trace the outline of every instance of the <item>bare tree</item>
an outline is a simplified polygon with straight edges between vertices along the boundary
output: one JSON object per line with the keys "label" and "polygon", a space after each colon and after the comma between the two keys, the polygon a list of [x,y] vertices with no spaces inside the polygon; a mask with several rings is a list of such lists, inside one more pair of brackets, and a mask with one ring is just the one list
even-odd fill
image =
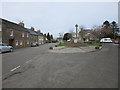
{"label": "bare tree", "polygon": [[92,34],[94,34],[97,38],[101,39],[100,38],[102,34],[102,29],[101,31],[102,27],[102,26],[97,25],[93,25],[92,30]]}
{"label": "bare tree", "polygon": [[72,37],[75,37],[75,33],[76,34],[72,28],[71,30],[70,28],[69,33],[71,33]]}
{"label": "bare tree", "polygon": [[59,38],[63,38],[64,33],[62,32],[59,33]]}
{"label": "bare tree", "polygon": [[83,25],[79,26],[80,31],[85,29],[85,27],[86,26]]}
{"label": "bare tree", "polygon": [[79,27],[80,31],[79,32],[79,38],[80,36],[82,41],[83,39],[83,42],[85,37],[85,33],[84,29],[85,31],[85,27],[86,26],[82,25],[80,26]]}

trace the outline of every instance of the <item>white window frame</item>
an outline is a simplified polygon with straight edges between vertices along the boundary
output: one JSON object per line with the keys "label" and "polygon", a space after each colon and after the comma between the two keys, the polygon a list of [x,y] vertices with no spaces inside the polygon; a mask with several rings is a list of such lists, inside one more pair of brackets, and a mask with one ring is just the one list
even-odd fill
{"label": "white window frame", "polygon": [[27,37],[29,37],[29,34],[27,32]]}
{"label": "white window frame", "polygon": [[13,36],[13,32],[14,34],[13,30],[10,30],[10,36]]}
{"label": "white window frame", "polygon": [[24,37],[24,31],[22,34],[22,37]]}
{"label": "white window frame", "polygon": [[29,40],[27,40],[27,44],[29,44]]}
{"label": "white window frame", "polygon": [[18,43],[19,43],[17,39],[15,42],[16,47],[17,45],[18,47]]}
{"label": "white window frame", "polygon": [[22,46],[23,45],[23,41],[21,39],[20,41],[20,45]]}

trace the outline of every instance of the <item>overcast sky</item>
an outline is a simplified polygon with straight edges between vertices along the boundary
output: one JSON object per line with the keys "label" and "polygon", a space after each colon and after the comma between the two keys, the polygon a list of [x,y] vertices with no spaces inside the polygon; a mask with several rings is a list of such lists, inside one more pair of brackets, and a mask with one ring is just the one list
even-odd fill
{"label": "overcast sky", "polygon": [[75,30],[75,24],[78,24],[79,26],[83,25],[87,28],[92,28],[93,25],[102,25],[102,23],[106,20],[110,21],[110,22],[114,21],[118,22],[118,3],[116,2],[71,2],[73,3],[67,2],[44,2],[46,3],[40,2],[9,2],[5,3],[6,2],[2,3],[2,18],[6,19],[13,22],[17,23],[20,21],[24,21],[26,27],[28,27],[28,28],[32,26],[36,28],[34,29],[39,29],[44,33],[50,32],[50,34],[52,34],[56,37],[57,37],[59,33],[64,32],[64,33],[69,31],[70,30]]}

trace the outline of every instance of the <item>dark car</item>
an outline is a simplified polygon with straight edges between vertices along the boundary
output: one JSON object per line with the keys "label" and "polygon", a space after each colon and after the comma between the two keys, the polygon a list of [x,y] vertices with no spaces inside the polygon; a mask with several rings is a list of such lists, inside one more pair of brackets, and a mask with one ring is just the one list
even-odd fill
{"label": "dark car", "polygon": [[37,47],[38,45],[39,47],[39,43],[37,42],[35,42]]}
{"label": "dark car", "polygon": [[40,45],[39,44],[38,42],[33,42],[32,44],[31,42],[31,47],[35,47]]}
{"label": "dark car", "polygon": [[36,43],[34,41],[32,44],[31,42],[31,47],[36,47]]}

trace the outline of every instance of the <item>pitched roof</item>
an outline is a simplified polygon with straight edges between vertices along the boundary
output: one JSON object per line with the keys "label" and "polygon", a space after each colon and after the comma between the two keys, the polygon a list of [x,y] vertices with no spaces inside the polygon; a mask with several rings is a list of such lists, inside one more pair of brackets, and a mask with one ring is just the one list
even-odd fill
{"label": "pitched roof", "polygon": [[29,32],[26,30],[28,29],[17,24],[4,19],[2,19],[2,26],[4,27],[5,24],[7,28],[9,28],[17,30]]}
{"label": "pitched roof", "polygon": [[43,33],[39,32],[35,32],[40,36],[44,36]]}
{"label": "pitched roof", "polygon": [[89,29],[84,29],[85,32],[91,32],[93,30]]}
{"label": "pitched roof", "polygon": [[15,29],[16,30],[28,32],[33,35],[38,35],[36,32],[31,29],[29,29],[19,25],[19,24],[14,23],[7,20],[3,19],[0,18],[1,21],[2,19],[2,26],[4,27],[5,24],[7,28]]}
{"label": "pitched roof", "polygon": [[38,35],[37,32],[36,32],[31,29],[27,29],[30,34],[34,35]]}

